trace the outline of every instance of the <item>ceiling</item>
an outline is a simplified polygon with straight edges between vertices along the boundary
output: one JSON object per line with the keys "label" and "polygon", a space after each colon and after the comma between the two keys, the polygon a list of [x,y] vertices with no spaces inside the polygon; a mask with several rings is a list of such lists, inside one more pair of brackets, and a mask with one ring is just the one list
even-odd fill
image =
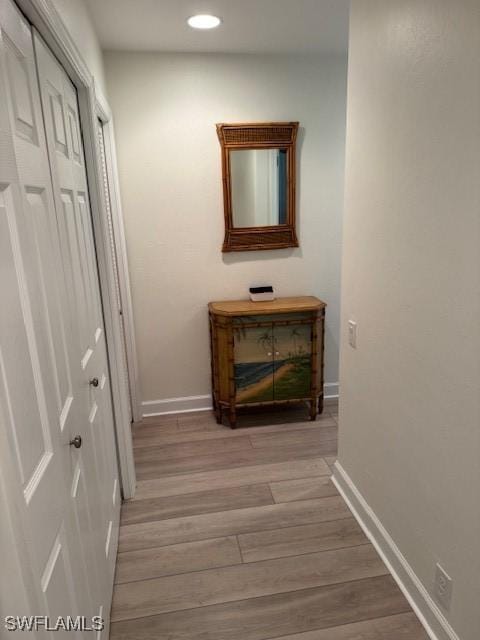
{"label": "ceiling", "polygon": [[[103,50],[251,53],[343,53],[347,52],[349,0],[86,0]],[[223,24],[218,28],[211,31],[194,31],[186,25],[186,18],[197,13],[212,13],[222,18]]]}

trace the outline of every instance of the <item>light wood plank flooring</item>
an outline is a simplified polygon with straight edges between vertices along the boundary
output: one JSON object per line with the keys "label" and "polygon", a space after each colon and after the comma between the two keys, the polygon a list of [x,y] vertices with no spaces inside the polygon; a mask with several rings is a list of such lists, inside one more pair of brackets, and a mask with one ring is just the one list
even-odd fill
{"label": "light wood plank flooring", "polygon": [[329,405],[315,423],[308,422],[303,407],[272,413],[259,412],[241,417],[236,431],[216,424],[211,412],[151,418],[134,427],[134,442],[138,482],[137,497],[123,506],[112,612],[111,640],[377,640],[427,640],[427,636],[380,559],[329,479],[336,455],[337,415],[336,405]]}

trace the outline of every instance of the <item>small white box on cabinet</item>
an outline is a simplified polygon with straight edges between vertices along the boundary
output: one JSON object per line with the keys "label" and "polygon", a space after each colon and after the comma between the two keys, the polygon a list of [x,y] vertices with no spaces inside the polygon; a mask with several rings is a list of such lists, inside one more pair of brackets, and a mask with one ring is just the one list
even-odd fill
{"label": "small white box on cabinet", "polygon": [[249,290],[250,295],[250,299],[255,302],[271,301],[275,300],[275,298],[272,286],[268,285],[269,286],[251,287]]}

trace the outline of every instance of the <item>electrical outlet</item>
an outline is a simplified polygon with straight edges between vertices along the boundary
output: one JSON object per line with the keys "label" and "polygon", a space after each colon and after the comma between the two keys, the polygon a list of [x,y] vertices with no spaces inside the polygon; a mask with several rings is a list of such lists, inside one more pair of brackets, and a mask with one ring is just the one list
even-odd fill
{"label": "electrical outlet", "polygon": [[434,591],[437,600],[445,610],[449,610],[451,602],[453,583],[452,579],[437,562],[436,569]]}
{"label": "electrical outlet", "polygon": [[352,348],[356,348],[357,344],[357,324],[354,320],[349,320],[348,323],[348,337],[349,343]]}

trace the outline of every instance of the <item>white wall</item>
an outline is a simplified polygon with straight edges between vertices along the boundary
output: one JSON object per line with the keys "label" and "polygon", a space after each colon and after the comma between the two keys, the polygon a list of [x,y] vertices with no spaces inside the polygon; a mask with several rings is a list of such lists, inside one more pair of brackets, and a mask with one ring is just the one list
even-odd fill
{"label": "white wall", "polygon": [[94,77],[103,95],[106,95],[105,76],[103,61],[103,55],[95,32],[94,27],[84,0],[51,0],[62,19],[91,73]]}
{"label": "white wall", "polygon": [[[327,320],[326,381],[337,382],[341,226],[343,187],[346,83],[346,60],[337,58],[236,55],[146,54],[108,52],[106,58],[108,95],[115,118],[122,200],[125,219],[142,387],[145,401],[210,393],[210,369],[207,304],[211,300],[245,298],[252,284],[272,283],[278,295],[316,294],[328,303]],[[216,135],[215,122],[299,120],[302,127],[298,141],[299,171],[298,181],[300,249],[221,255],[224,230],[220,146]]]}
{"label": "white wall", "polygon": [[[439,561],[454,580],[453,603],[446,615],[461,640],[478,640],[480,627],[480,133],[480,6],[477,0],[356,0],[352,5],[349,59],[346,180],[342,297],[341,400],[339,461],[428,591],[432,595],[435,563]],[[347,320],[352,318],[358,322],[358,348],[349,348],[346,338]]]}

